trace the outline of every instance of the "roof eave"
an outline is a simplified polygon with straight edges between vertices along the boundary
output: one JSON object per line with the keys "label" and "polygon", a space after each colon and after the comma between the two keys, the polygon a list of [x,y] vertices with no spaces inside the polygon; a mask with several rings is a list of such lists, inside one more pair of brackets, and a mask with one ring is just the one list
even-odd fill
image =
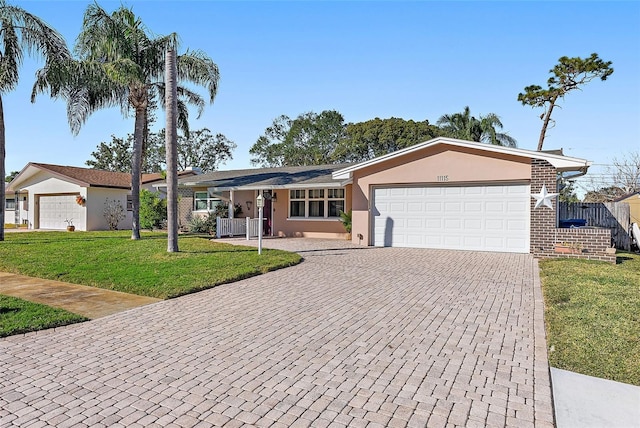
{"label": "roof eave", "polygon": [[483,143],[460,140],[442,137],[438,137],[431,140],[391,153],[336,171],[332,174],[332,178],[342,180],[351,179],[354,171],[370,166],[429,147],[441,144],[446,144],[456,146],[482,150],[489,152],[507,154],[522,157],[546,160],[555,167],[559,172],[574,171],[578,171],[591,165],[589,161],[582,159],[553,154],[487,144]]}

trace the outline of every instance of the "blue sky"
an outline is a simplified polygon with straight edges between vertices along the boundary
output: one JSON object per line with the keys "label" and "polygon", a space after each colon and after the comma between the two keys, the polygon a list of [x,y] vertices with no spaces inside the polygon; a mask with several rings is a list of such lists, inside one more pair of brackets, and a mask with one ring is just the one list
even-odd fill
{"label": "blue sky", "polygon": [[[285,114],[294,117],[307,111],[338,110],[348,122],[394,117],[435,122],[442,114],[459,112],[468,104],[473,115],[495,113],[501,117],[505,130],[518,141],[519,148],[535,150],[541,125],[540,111],[520,105],[516,97],[528,84],[546,85],[550,70],[561,56],[587,56],[596,51],[602,59],[612,61],[615,72],[606,82],[593,81],[582,90],[569,94],[553,116],[557,124],[548,134],[544,149],[563,148],[567,155],[588,159],[599,165],[610,163],[612,158],[640,148],[640,2],[534,2],[442,2],[356,1],[352,2],[142,1],[128,0],[122,4],[132,8],[152,32],[159,35],[177,31],[181,39],[181,52],[186,48],[203,50],[218,64],[222,78],[215,102],[199,120],[192,120],[191,129],[207,128],[224,134],[238,145],[233,159],[221,168],[250,167],[248,150],[277,115]],[[6,172],[22,169],[29,161],[82,166],[99,143],[133,132],[133,118],[123,118],[118,107],[92,115],[76,137],[69,132],[64,103],[41,95],[34,105],[28,101],[35,71],[43,61],[27,59],[24,64],[18,89],[3,96],[7,141]],[[25,0],[12,2],[45,20],[62,33],[70,47],[74,45],[88,1]],[[122,3],[100,0],[99,4],[110,13]],[[165,122],[162,110],[158,114],[159,127]]]}

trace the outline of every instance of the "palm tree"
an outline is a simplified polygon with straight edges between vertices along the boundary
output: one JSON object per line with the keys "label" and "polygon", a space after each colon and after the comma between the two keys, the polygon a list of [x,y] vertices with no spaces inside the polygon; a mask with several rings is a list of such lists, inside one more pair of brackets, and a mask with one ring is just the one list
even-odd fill
{"label": "palm tree", "polygon": [[478,119],[470,115],[470,109],[467,105],[461,113],[447,114],[440,117],[436,123],[444,131],[446,136],[459,139],[481,142],[509,147],[516,147],[517,143],[514,138],[505,133],[498,132],[495,130],[504,128],[499,118],[495,113],[491,113]]}
{"label": "palm tree", "polygon": [[[67,112],[71,129],[76,135],[91,113],[106,107],[119,106],[125,117],[133,111],[135,119],[132,164],[132,239],[140,239],[139,222],[139,197],[141,164],[144,136],[147,129],[149,113],[153,99],[164,99],[165,85],[164,80],[165,52],[177,48],[177,34],[153,38],[141,21],[131,10],[122,6],[110,15],[96,3],[87,7],[84,17],[82,30],[77,40],[75,51],[79,57],[79,61],[70,61],[63,67],[50,67],[39,74],[32,96],[49,89],[52,95],[67,97]],[[177,80],[189,82],[206,87],[211,104],[216,94],[219,78],[218,66],[201,51],[188,51],[177,57]],[[184,87],[177,87],[177,125],[187,136],[189,131],[187,104],[196,105],[200,117],[206,103],[200,95]]]}
{"label": "palm tree", "polygon": [[167,252],[178,252],[178,237],[177,180],[177,89],[177,79],[176,56],[175,50],[171,50],[166,53],[166,83],[167,87],[165,103],[166,119],[166,129],[165,133],[167,176],[167,197],[168,231]]}
{"label": "palm tree", "polygon": [[[0,0],[0,176],[4,182],[6,146],[4,116],[2,100],[2,95],[12,90],[17,86],[19,78],[19,68],[22,63],[25,53],[35,53],[44,57],[47,64],[68,58],[70,55],[63,37],[56,31],[39,18],[18,7],[7,4],[5,0]],[[5,207],[5,188],[4,183],[0,186],[0,241],[4,241]]]}

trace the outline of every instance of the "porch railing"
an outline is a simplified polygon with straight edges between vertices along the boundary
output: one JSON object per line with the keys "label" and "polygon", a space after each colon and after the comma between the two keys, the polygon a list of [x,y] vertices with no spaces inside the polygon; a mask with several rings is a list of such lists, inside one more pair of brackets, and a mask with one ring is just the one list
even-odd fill
{"label": "porch railing", "polygon": [[259,228],[259,219],[243,218],[238,219],[234,218],[226,218],[216,217],[216,234],[217,238],[231,236],[245,235],[247,240],[253,237],[257,237]]}

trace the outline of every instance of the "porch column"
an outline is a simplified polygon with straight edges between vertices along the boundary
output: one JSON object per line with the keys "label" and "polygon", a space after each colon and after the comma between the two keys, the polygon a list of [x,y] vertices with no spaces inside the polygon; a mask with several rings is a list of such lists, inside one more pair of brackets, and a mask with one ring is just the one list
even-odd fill
{"label": "porch column", "polygon": [[234,190],[230,190],[229,202],[228,211],[228,217],[231,219],[235,218],[234,217]]}

